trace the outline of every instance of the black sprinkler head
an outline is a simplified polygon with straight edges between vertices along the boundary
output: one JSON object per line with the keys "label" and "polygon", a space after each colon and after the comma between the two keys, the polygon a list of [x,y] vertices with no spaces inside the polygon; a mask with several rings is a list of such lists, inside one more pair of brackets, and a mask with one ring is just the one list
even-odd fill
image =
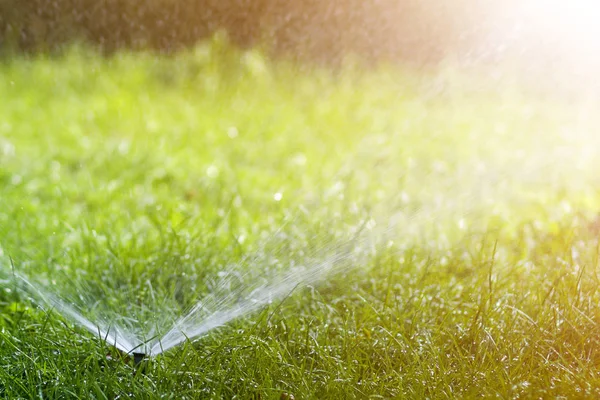
{"label": "black sprinkler head", "polygon": [[134,352],[133,355],[134,365],[137,366],[143,361],[146,356],[146,354],[144,353],[140,353]]}

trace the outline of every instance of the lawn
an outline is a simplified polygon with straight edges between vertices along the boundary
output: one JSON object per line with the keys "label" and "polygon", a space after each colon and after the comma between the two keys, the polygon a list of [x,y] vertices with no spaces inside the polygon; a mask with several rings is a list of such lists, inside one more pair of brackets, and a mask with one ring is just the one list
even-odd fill
{"label": "lawn", "polygon": [[[367,69],[351,61],[332,69],[265,59],[259,52],[234,50],[219,38],[175,55],[123,52],[104,57],[84,47],[74,47],[59,56],[17,56],[0,63],[0,395],[4,398],[258,398],[262,399],[353,398],[596,398],[600,396],[600,299],[598,270],[600,251],[600,156],[598,102],[590,97],[565,97],[520,85],[516,79],[481,69],[464,70],[449,65],[427,68],[379,66]],[[26,291],[17,277],[25,276],[94,321],[109,320],[148,336],[152,329],[164,331],[200,300],[225,311],[257,295],[256,288],[285,289],[202,334],[134,366],[130,358]],[[285,281],[286,271],[305,271]],[[207,316],[201,314],[192,322],[201,326]]]}

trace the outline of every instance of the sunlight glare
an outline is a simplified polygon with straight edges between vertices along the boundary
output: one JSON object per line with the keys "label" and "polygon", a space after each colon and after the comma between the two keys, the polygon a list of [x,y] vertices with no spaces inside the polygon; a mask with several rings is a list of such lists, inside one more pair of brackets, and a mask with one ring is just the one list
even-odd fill
{"label": "sunlight glare", "polygon": [[528,0],[523,2],[521,8],[526,24],[541,37],[555,41],[570,48],[577,47],[589,48],[591,44],[596,50],[600,45],[600,6],[600,2],[593,0],[573,0],[568,2],[563,0]]}

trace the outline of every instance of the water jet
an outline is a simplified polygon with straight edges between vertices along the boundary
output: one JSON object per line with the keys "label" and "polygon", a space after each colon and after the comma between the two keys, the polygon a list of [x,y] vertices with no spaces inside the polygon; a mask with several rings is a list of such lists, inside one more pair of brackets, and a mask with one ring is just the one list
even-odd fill
{"label": "water jet", "polygon": [[362,233],[361,228],[354,231],[351,238],[342,241],[328,240],[312,253],[279,269],[262,268],[263,264],[268,267],[268,260],[253,258],[225,268],[217,274],[220,278],[208,294],[195,301],[189,309],[175,312],[171,309],[156,306],[145,310],[145,314],[138,315],[112,309],[108,304],[93,297],[94,304],[86,301],[86,291],[79,285],[73,287],[75,292],[50,285],[19,272],[13,272],[13,281],[17,289],[26,294],[34,303],[50,312],[54,311],[77,326],[86,330],[116,349],[138,369],[144,368],[145,360],[152,358],[187,341],[192,342],[235,319],[246,316],[273,302],[286,297],[300,285],[317,283],[326,277],[358,265],[372,253],[372,247],[378,243],[386,243],[376,235],[387,236],[386,232],[369,231],[367,235]]}

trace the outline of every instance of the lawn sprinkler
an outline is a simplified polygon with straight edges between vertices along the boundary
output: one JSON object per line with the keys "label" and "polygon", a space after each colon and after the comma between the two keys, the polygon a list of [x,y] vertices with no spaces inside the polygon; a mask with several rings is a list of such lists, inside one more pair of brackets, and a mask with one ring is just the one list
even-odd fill
{"label": "lawn sprinkler", "polygon": [[133,359],[133,375],[146,375],[149,367],[148,362],[148,354],[141,352],[133,352],[129,354]]}
{"label": "lawn sprinkler", "polygon": [[127,353],[120,350],[111,354],[107,354],[106,359],[108,361],[121,361],[128,364],[133,360],[133,366],[136,371],[145,371],[146,365],[146,361],[148,354],[141,352],[135,352]]}
{"label": "lawn sprinkler", "polygon": [[146,355],[145,353],[135,352],[131,354],[133,354],[134,366],[137,367],[138,367],[141,362],[145,359]]}

